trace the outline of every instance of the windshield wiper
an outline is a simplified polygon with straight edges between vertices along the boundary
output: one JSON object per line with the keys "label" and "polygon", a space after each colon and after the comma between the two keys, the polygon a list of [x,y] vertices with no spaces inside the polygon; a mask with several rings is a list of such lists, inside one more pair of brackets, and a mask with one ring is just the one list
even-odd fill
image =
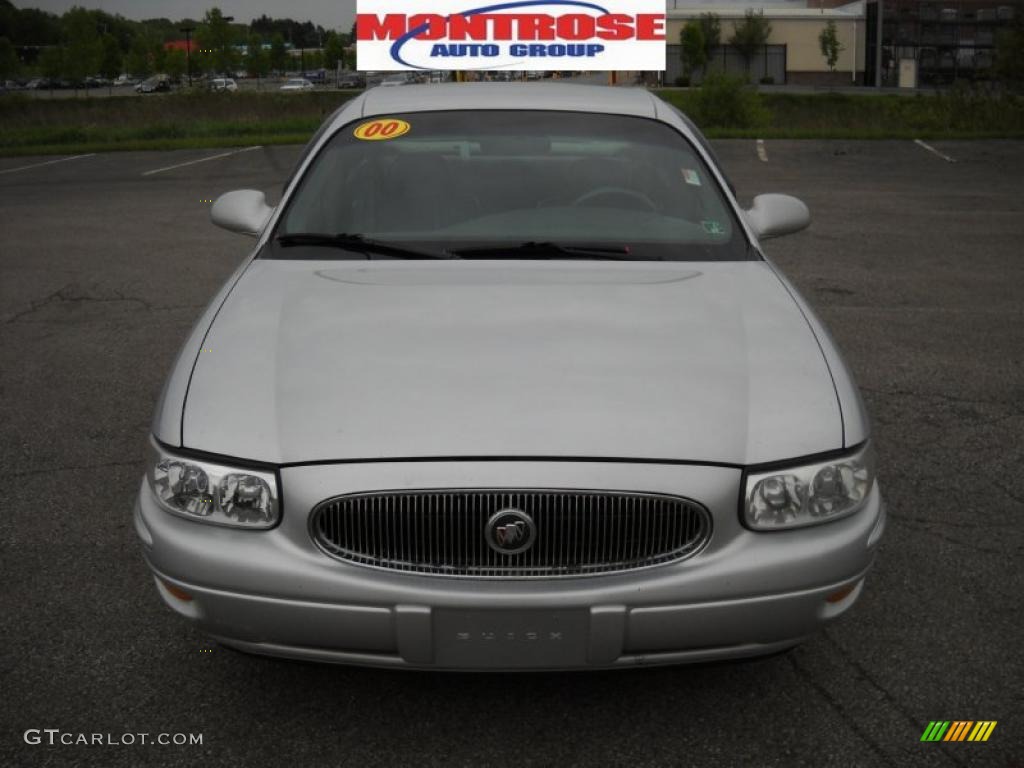
{"label": "windshield wiper", "polygon": [[505,256],[515,258],[538,259],[636,260],[648,260],[633,254],[629,246],[599,246],[564,244],[553,242],[544,242],[530,241],[519,244],[509,244],[452,250],[448,253],[461,258],[498,258]]}
{"label": "windshield wiper", "polygon": [[317,233],[293,233],[278,236],[275,241],[283,247],[305,246],[322,247],[329,247],[371,255],[382,255],[402,259],[450,259],[455,257],[446,253],[422,251],[396,244],[367,238],[363,235],[342,233],[333,235]]}

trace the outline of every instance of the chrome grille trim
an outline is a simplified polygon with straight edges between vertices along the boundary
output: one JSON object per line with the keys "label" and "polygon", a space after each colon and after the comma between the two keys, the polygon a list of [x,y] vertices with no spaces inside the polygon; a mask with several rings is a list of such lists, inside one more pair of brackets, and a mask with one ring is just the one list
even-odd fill
{"label": "chrome grille trim", "polygon": [[[625,571],[678,562],[697,554],[711,538],[712,517],[704,506],[685,497],[650,493],[556,489],[424,489],[349,494],[328,499],[315,506],[309,518],[310,534],[323,553],[345,562],[396,571],[471,578],[529,578],[574,577]],[[495,551],[487,543],[483,528],[492,514],[509,506],[531,515],[538,531],[534,545],[521,554],[509,555]]]}

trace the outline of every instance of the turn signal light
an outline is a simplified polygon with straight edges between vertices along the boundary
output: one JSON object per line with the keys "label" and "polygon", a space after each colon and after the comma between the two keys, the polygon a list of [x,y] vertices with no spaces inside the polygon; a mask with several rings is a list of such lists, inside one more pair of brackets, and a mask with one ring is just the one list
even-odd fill
{"label": "turn signal light", "polygon": [[172,584],[162,580],[162,584],[169,593],[176,598],[184,602],[190,602],[193,600],[193,596],[186,591]]}
{"label": "turn signal light", "polygon": [[850,584],[831,594],[826,597],[826,601],[829,603],[837,603],[842,601],[853,592],[856,587],[856,584]]}

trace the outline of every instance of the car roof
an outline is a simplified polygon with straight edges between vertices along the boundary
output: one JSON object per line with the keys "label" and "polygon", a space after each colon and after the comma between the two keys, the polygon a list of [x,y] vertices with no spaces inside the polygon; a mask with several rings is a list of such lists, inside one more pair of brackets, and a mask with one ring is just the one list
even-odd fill
{"label": "car roof", "polygon": [[[398,89],[371,89],[350,106],[360,108],[359,116],[381,115],[398,112],[422,112],[427,111],[489,109],[502,110],[547,110],[591,112],[657,118],[656,99],[644,89],[638,88],[552,83],[448,83],[425,85],[408,85]],[[350,109],[344,109],[337,115],[334,128],[353,118]]]}

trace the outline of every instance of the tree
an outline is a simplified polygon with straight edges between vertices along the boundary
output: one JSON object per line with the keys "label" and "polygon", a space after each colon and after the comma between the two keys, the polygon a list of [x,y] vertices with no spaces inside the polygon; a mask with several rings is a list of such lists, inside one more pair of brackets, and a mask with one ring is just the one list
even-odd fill
{"label": "tree", "polygon": [[698,22],[704,43],[705,55],[705,62],[711,61],[714,50],[721,46],[721,25],[719,17],[713,13],[704,13],[700,15]]}
{"label": "tree", "polygon": [[181,81],[187,74],[188,57],[185,51],[180,49],[172,49],[165,52],[163,64],[161,70],[175,81]]}
{"label": "tree", "polygon": [[827,63],[830,72],[834,73],[840,54],[845,48],[839,41],[835,21],[829,20],[826,26],[819,35],[819,44],[821,52]]}
{"label": "tree", "polygon": [[680,33],[681,55],[684,70],[692,81],[695,71],[704,68],[708,61],[703,33],[699,23],[690,22],[685,25]]}
{"label": "tree", "polygon": [[1024,20],[1018,16],[1017,21],[1011,26],[1000,31],[996,39],[995,62],[995,73],[1008,87],[1024,90]]}
{"label": "tree", "polygon": [[262,15],[251,22],[250,32],[255,33],[266,39],[271,39],[278,34],[297,48],[318,48],[322,46],[328,33],[323,27],[307,22],[298,22],[292,19],[273,19]]}
{"label": "tree", "polygon": [[97,32],[95,20],[91,12],[83,8],[76,6],[63,15],[62,24],[67,41],[67,48],[64,60],[64,75],[72,80],[76,89],[87,77],[96,73],[100,67],[103,51],[101,39]]}
{"label": "tree", "polygon": [[323,57],[321,52],[315,49],[304,52],[305,70],[310,71],[317,70],[323,68]]}
{"label": "tree", "polygon": [[48,46],[41,54],[38,62],[43,75],[52,82],[61,78],[64,72],[64,68],[65,50],[63,46]]}
{"label": "tree", "polygon": [[200,59],[216,73],[225,74],[237,70],[237,53],[233,45],[233,32],[228,22],[218,7],[214,7],[206,12],[203,22],[198,30],[197,37],[201,48],[208,52]]}
{"label": "tree", "polygon": [[153,64],[151,55],[152,49],[152,43],[144,33],[139,33],[132,42],[131,47],[127,55],[125,63],[129,73],[135,76],[144,78],[153,73]]}
{"label": "tree", "polygon": [[32,8],[17,9],[11,7],[12,15],[6,18],[5,29],[0,30],[0,35],[8,37],[15,46],[30,45],[58,45],[61,41],[61,29],[60,18],[54,14]]}
{"label": "tree", "polygon": [[151,42],[150,51],[150,59],[153,65],[154,73],[159,74],[165,74],[166,72],[168,57],[168,51],[162,42],[155,40]]}
{"label": "tree", "polygon": [[269,58],[263,49],[263,40],[257,35],[253,34],[249,37],[245,62],[247,74],[257,78],[257,87],[260,88],[260,79],[267,76],[269,72]]}
{"label": "tree", "polygon": [[748,81],[750,76],[750,69],[753,58],[766,43],[771,33],[771,24],[764,18],[763,11],[756,12],[749,8],[745,13],[743,21],[733,25],[734,30],[729,42],[740,54],[744,60],[746,67]]}
{"label": "tree", "polygon": [[13,45],[9,39],[5,37],[0,37],[0,83],[17,74],[20,68],[20,63]]}
{"label": "tree", "polygon": [[338,63],[341,62],[344,69],[345,57],[345,46],[341,36],[333,32],[329,32],[325,43],[323,59],[323,64],[326,69],[337,72],[338,67]]}
{"label": "tree", "polygon": [[112,34],[106,33],[100,38],[101,53],[99,65],[99,74],[109,81],[108,91],[112,91],[112,81],[121,74],[124,57],[117,39]]}
{"label": "tree", "polygon": [[96,27],[105,35],[109,34],[114,37],[123,54],[128,51],[137,30],[141,25],[137,22],[132,22],[119,15],[111,15],[102,11],[93,11]]}
{"label": "tree", "polygon": [[288,54],[284,39],[282,35],[279,33],[274,35],[271,42],[270,59],[270,68],[276,72],[283,72],[287,71],[288,65]]}

